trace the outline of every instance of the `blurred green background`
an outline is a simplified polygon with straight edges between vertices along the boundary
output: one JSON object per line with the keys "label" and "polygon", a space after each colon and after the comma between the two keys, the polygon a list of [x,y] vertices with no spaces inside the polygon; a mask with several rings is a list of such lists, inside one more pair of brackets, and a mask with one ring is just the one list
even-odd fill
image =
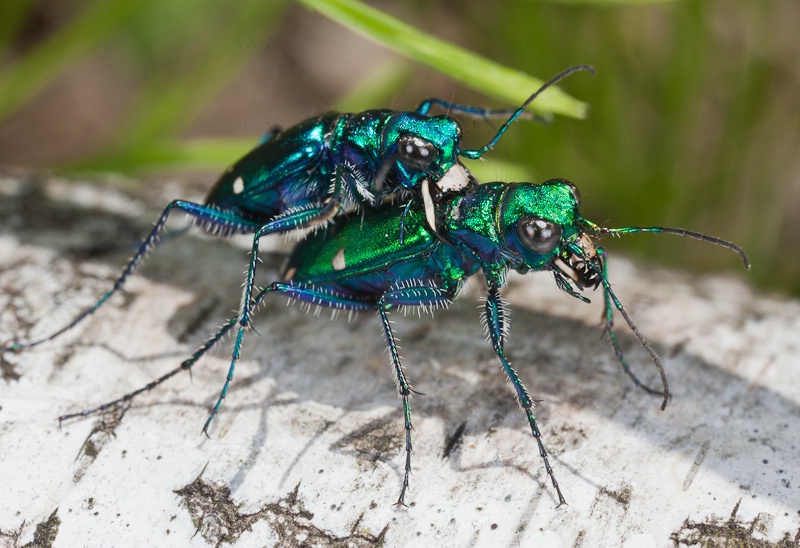
{"label": "blurred green background", "polygon": [[[519,121],[475,169],[482,180],[543,180],[560,176],[574,181],[582,191],[584,216],[607,226],[681,226],[735,241],[747,250],[755,267],[746,278],[768,288],[800,295],[800,32],[800,3],[796,0],[557,1],[409,0],[368,3],[428,35],[452,42],[506,67],[544,80],[572,65],[587,63],[598,69],[597,77],[577,73],[561,84],[563,90],[591,107],[586,120],[557,115],[550,126]],[[337,1],[215,0],[40,0],[11,0],[0,3],[0,169],[72,169],[134,173],[148,184],[157,184],[166,173],[210,187],[217,173],[244,153],[264,131],[277,125],[287,127],[324,110],[360,110],[377,107],[413,109],[421,99],[432,96],[474,105],[509,106],[503,92],[471,84],[469,69],[484,80],[488,71],[475,63],[451,63],[465,75],[449,77],[419,63],[420,53],[399,48],[411,57],[392,52],[302,4],[321,9]],[[742,270],[736,256],[722,249],[670,236],[641,235],[622,238],[608,247],[632,249],[656,263],[700,271]],[[482,146],[499,124],[464,119],[467,145]],[[374,24],[374,33],[392,34]]]}

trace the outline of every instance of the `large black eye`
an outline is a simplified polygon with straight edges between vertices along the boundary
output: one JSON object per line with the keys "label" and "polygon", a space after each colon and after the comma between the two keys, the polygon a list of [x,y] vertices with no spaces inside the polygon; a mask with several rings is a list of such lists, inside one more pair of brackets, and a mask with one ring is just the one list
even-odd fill
{"label": "large black eye", "polygon": [[553,250],[558,244],[561,238],[562,231],[560,226],[548,220],[536,217],[528,217],[522,219],[517,227],[517,233],[523,245],[532,251],[539,254],[545,254]]}
{"label": "large black eye", "polygon": [[414,167],[425,168],[432,164],[438,158],[438,151],[434,145],[429,141],[412,135],[403,135],[398,140],[398,152],[400,156],[400,160],[403,164]]}

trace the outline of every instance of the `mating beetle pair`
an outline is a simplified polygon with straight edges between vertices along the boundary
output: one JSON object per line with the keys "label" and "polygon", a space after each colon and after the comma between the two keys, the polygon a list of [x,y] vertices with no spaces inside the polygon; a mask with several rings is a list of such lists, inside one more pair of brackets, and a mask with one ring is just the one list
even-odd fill
{"label": "mating beetle pair", "polygon": [[[488,291],[483,313],[489,338],[525,413],[560,504],[565,502],[549,463],[533,411],[534,402],[504,355],[504,334],[509,324],[499,292],[508,271],[551,270],[559,287],[585,301],[579,290],[603,286],[606,325],[616,352],[625,370],[629,372],[613,330],[612,310],[616,307],[655,361],[662,376],[665,406],[670,393],[658,358],[629,319],[607,281],[604,250],[596,246],[593,236],[647,231],[680,233],[727,246],[747,257],[733,244],[682,230],[658,228],[604,229],[580,217],[578,191],[573,184],[558,179],[541,185],[493,183],[477,186],[457,158],[479,156],[493,144],[522,110],[514,111],[491,143],[479,151],[459,151],[460,130],[443,139],[441,128],[432,132],[432,141],[447,145],[425,155],[421,137],[395,132],[397,120],[432,120],[446,128],[448,122],[424,116],[434,102],[468,113],[484,115],[496,112],[428,100],[414,113],[400,113],[396,121],[386,111],[372,111],[343,119],[347,122],[363,123],[368,139],[337,120],[348,115],[323,115],[280,133],[273,133],[220,179],[204,205],[176,201],[168,206],[140,250],[116,282],[113,289],[61,331],[33,343],[11,344],[12,350],[38,344],[68,330],[103,304],[122,284],[157,239],[172,208],[194,215],[204,227],[227,233],[254,233],[253,252],[240,314],[180,366],[145,387],[101,407],[61,418],[87,415],[129,399],[190,367],[223,336],[238,324],[231,366],[221,394],[205,425],[206,432],[226,396],[252,310],[270,293],[278,293],[302,301],[350,311],[376,310],[381,320],[403,406],[406,437],[406,465],[399,503],[403,503],[409,480],[411,447],[410,384],[401,365],[388,315],[394,306],[440,307],[456,297],[464,281],[479,270],[485,275]],[[279,280],[252,297],[258,239],[263,235],[321,223],[354,204],[365,203],[362,216],[340,217],[296,246]],[[404,210],[384,203],[392,192],[407,191],[411,198]],[[377,141],[377,119],[391,129],[387,143]],[[426,185],[442,183],[434,199]]]}
{"label": "mating beetle pair", "polygon": [[[319,227],[341,212],[364,207],[379,207],[393,197],[423,201],[432,227],[434,206],[432,194],[462,191],[474,181],[458,158],[478,159],[490,149],[536,97],[549,87],[572,73],[583,70],[594,72],[590,66],[580,65],[566,70],[545,83],[516,110],[494,110],[450,103],[434,98],[425,100],[413,111],[372,110],[354,114],[328,113],[304,121],[284,131],[274,130],[263,137],[257,146],[222,174],[207,196],[204,205],[176,199],[165,208],[151,231],[110,289],[93,305],[60,330],[35,341],[10,343],[3,349],[20,350],[52,340],[90,316],[121,288],[149,251],[157,244],[171,212],[178,210],[190,215],[201,227],[214,234],[253,234],[251,257],[245,280],[239,316],[240,327],[234,348],[228,377],[232,377],[239,354],[244,331],[250,325],[250,312],[260,241],[262,236],[308,227]],[[448,116],[427,116],[433,105],[476,117],[508,117],[491,141],[479,150],[461,149],[462,130],[458,121]],[[205,433],[226,394],[227,382],[204,428]]]}

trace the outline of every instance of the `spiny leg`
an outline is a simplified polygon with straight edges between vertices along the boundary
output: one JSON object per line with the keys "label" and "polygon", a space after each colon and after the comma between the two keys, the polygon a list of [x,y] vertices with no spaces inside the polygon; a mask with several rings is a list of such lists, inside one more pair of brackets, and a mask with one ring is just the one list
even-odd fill
{"label": "spiny leg", "polygon": [[306,228],[321,224],[333,218],[341,209],[342,196],[345,192],[344,187],[345,167],[337,166],[334,182],[330,190],[330,196],[322,203],[315,203],[302,207],[290,209],[262,226],[255,232],[252,243],[250,262],[248,267],[240,309],[240,320],[241,327],[237,336],[236,350],[240,346],[242,337],[241,331],[249,326],[249,313],[252,307],[251,300],[258,258],[260,239],[266,235],[284,232]]}
{"label": "spiny leg", "polygon": [[[59,424],[67,420],[80,417],[86,417],[92,415],[128,401],[143,393],[151,390],[184,370],[191,374],[191,369],[199,359],[203,356],[221,340],[238,322],[238,317],[234,317],[225,324],[188,358],[182,362],[179,366],[144,386],[119,398],[96,407],[76,413],[66,414],[59,417]],[[258,294],[253,300],[253,310],[259,305],[268,292],[267,288]]]}
{"label": "spiny leg", "polygon": [[489,289],[489,294],[486,299],[484,305],[484,313],[481,318],[481,322],[493,345],[497,346],[501,352],[504,350],[505,337],[508,335],[509,323],[505,317],[508,315],[506,303],[499,294],[499,290],[495,284],[490,284]]}
{"label": "spiny leg", "polygon": [[[658,357],[640,333],[627,314],[611,289],[606,274],[607,270],[605,260],[600,270],[588,260],[587,265],[599,276],[604,287],[605,310],[604,315],[604,322],[616,354],[625,371],[637,385],[649,392],[663,395],[662,410],[666,407],[671,396],[663,366]],[[656,367],[662,380],[663,391],[659,392],[644,385],[632,374],[624,357],[621,348],[613,331],[612,302],[631,328],[639,341],[645,347]],[[750,261],[743,249],[729,241],[692,231],[679,228],[661,227],[633,227],[611,228],[601,227],[585,219],[582,221],[588,228],[597,233],[615,235],[643,233],[662,233],[688,237],[730,249],[739,255],[746,269],[750,270]],[[583,252],[576,246],[571,246],[571,250],[581,257]],[[604,251],[598,247],[597,252],[599,256],[604,257]]]}
{"label": "spiny leg", "polygon": [[287,211],[261,227],[255,232],[252,243],[250,259],[247,272],[240,306],[239,327],[234,343],[231,360],[226,382],[218,400],[210,416],[203,427],[203,432],[208,436],[208,427],[221,406],[224,399],[236,365],[239,359],[245,332],[250,326],[250,314],[253,308],[252,295],[258,259],[260,239],[266,235],[290,231],[318,225],[330,219],[341,210],[341,197],[344,192],[345,167],[338,165],[329,198],[323,204],[315,204]]}
{"label": "spiny leg", "polygon": [[498,285],[494,282],[488,282],[488,292],[484,309],[485,324],[489,338],[502,366],[515,389],[518,401],[526,415],[533,435],[537,443],[540,455],[543,460],[546,471],[558,496],[560,506],[566,503],[552,469],[541,436],[533,410],[535,403],[531,398],[518,375],[504,355],[503,346],[503,335],[504,323],[502,311],[504,307],[500,295]]}
{"label": "spiny leg", "polygon": [[381,301],[377,306],[387,344],[388,351],[391,359],[395,375],[397,389],[402,399],[406,445],[406,457],[404,477],[400,495],[396,504],[400,506],[405,505],[404,500],[405,494],[408,488],[411,468],[411,454],[412,450],[411,435],[412,426],[410,410],[409,399],[412,390],[410,385],[406,378],[400,359],[398,352],[396,340],[393,334],[388,317],[386,305]]}
{"label": "spiny leg", "polygon": [[258,259],[260,239],[264,236],[272,234],[286,232],[309,227],[326,221],[333,217],[339,210],[339,202],[334,198],[329,198],[323,205],[316,204],[288,212],[277,217],[268,223],[262,226],[254,233],[251,250],[250,259],[246,276],[240,309],[239,321],[242,327],[240,331],[248,326],[250,320],[249,315],[252,308],[252,294],[254,287],[254,282]]}
{"label": "spiny leg", "polygon": [[422,286],[417,287],[411,286],[410,287],[400,288],[386,292],[377,304],[377,308],[380,316],[390,358],[394,370],[397,390],[402,399],[406,440],[406,459],[403,483],[397,505],[405,505],[404,498],[409,485],[412,447],[411,438],[412,425],[409,400],[412,390],[404,371],[398,351],[396,339],[392,331],[388,315],[388,310],[391,305],[426,306],[445,306],[453,296],[443,288]]}
{"label": "spiny leg", "polygon": [[[369,303],[352,299],[345,295],[338,295],[331,292],[285,282],[275,282],[261,291],[248,309],[248,315],[267,293],[274,292],[305,302],[340,310],[362,311],[373,310],[373,305]],[[233,321],[238,322],[240,327],[235,340],[231,364],[224,384],[217,401],[203,427],[202,432],[208,436],[208,430],[214,418],[219,412],[227,394],[234,372],[235,366],[239,359],[246,325],[242,325],[242,320],[239,318]]]}
{"label": "spiny leg", "polygon": [[227,227],[236,230],[245,230],[249,231],[250,227],[247,221],[230,212],[190,202],[175,200],[166,207],[149,234],[138,248],[138,250],[111,287],[96,303],[79,314],[68,325],[47,336],[30,342],[14,342],[4,346],[3,350],[15,351],[36,346],[51,340],[68,331],[90,316],[114,295],[123,285],[141,262],[149,250],[156,245],[171,212],[176,209],[197,218],[202,222],[209,226]]}

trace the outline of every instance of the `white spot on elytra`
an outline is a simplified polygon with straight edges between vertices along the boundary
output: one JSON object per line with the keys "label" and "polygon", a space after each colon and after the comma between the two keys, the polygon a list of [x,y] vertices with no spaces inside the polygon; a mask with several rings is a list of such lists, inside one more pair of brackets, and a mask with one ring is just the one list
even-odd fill
{"label": "white spot on elytra", "polygon": [[245,188],[244,182],[241,176],[234,181],[232,189],[233,189],[234,194],[241,194],[244,190],[244,186]]}
{"label": "white spot on elytra", "polygon": [[332,261],[332,266],[335,271],[340,271],[346,268],[345,256],[345,251],[343,247],[337,251]]}

